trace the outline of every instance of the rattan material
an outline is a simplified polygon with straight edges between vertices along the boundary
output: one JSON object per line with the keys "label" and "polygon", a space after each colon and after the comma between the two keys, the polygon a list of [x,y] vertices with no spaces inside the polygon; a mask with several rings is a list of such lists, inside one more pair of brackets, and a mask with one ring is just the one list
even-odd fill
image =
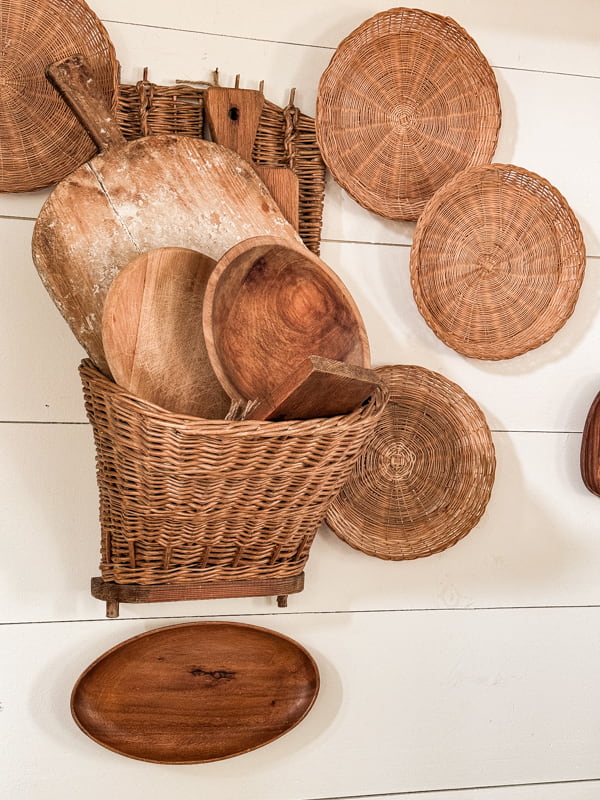
{"label": "rattan material", "polygon": [[[304,114],[291,101],[284,109],[265,100],[253,150],[253,160],[259,165],[273,167],[289,167],[295,172],[299,183],[299,234],[307,248],[319,256],[325,187],[325,165],[317,142],[314,119]],[[175,86],[160,86],[149,81],[146,69],[143,80],[135,84],[121,84],[119,88],[118,119],[122,132],[128,140],[148,135],[172,133],[203,138],[204,111],[204,84],[178,82]]]}
{"label": "rattan material", "polygon": [[475,358],[493,360],[512,358],[544,343],[562,326],[573,312],[585,271],[585,249],[579,224],[562,195],[540,176],[513,165],[492,164],[466,170],[440,189],[427,205],[417,224],[411,254],[411,280],[416,303],[426,322],[441,340],[461,354]]}
{"label": "rattan material", "polygon": [[396,8],[378,14],[364,22],[341,42],[320,80],[317,102],[316,130],[323,157],[335,180],[362,206],[388,219],[416,220],[431,195],[457,172],[469,166],[489,162],[495,150],[501,118],[499,95],[493,71],[472,38],[452,19],[416,9]]}
{"label": "rattan material", "polygon": [[385,407],[386,389],[378,388],[369,402],[353,413],[335,418],[289,422],[227,422],[174,415],[131,395],[106,378],[86,358],[80,366],[87,415],[93,427],[96,448],[102,539],[101,573],[104,580],[119,583],[151,584],[289,577],[301,573],[318,526],[332,500],[342,486]]}
{"label": "rattan material", "polygon": [[84,56],[109,108],[113,108],[117,97],[118,68],[113,47],[102,23],[83,0],[0,0],[0,39],[2,43],[0,74],[0,192],[18,192],[36,190],[58,182],[96,153],[95,146],[72,112],[45,76],[45,69],[52,62],[77,54]]}
{"label": "rattan material", "polygon": [[390,389],[389,402],[378,422],[374,435],[357,462],[350,478],[330,507],[326,520],[329,527],[345,542],[369,555],[389,560],[415,559],[444,550],[461,539],[478,523],[488,503],[495,475],[495,453],[490,431],[483,414],[474,401],[460,387],[437,373],[418,366],[386,366],[376,370]]}
{"label": "rattan material", "polygon": [[176,134],[202,138],[204,123],[204,91],[199,87],[183,84],[168,86],[161,86],[148,81],[148,70],[145,68],[142,80],[133,85],[120,84],[117,113],[121,130],[126,139],[130,140],[149,135]]}

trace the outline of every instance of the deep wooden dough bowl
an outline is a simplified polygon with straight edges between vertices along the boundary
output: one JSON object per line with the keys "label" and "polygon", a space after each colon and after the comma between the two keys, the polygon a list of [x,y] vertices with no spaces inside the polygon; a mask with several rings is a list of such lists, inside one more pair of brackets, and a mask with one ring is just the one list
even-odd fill
{"label": "deep wooden dough bowl", "polygon": [[237,242],[265,233],[301,245],[301,241],[251,167],[233,151],[202,139],[172,135],[148,137],[125,143],[115,120],[93,93],[93,81],[81,59],[72,58],[51,66],[49,73],[95,141],[100,153],[61,182],[46,201],[35,225],[32,244],[33,259],[43,283],[78,339],[99,369],[110,376],[101,338],[102,311],[107,291],[118,272],[135,257],[154,248],[172,246],[196,250],[216,261]]}
{"label": "deep wooden dough bowl", "polygon": [[204,299],[203,322],[206,345],[211,364],[222,385],[234,401],[253,400],[275,390],[306,357],[316,355],[364,367],[370,367],[369,344],[363,321],[352,297],[338,276],[322,261],[303,246],[277,237],[262,236],[247,240],[234,246],[220,259],[208,280]]}

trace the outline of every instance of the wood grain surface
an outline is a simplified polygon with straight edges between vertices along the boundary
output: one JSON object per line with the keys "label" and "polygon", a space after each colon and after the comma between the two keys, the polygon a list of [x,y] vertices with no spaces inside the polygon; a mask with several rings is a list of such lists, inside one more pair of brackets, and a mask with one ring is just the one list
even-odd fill
{"label": "wood grain surface", "polygon": [[268,395],[248,404],[240,417],[247,420],[293,420],[335,416],[351,412],[367,399],[381,381],[376,371],[317,356],[311,356],[306,359],[278,386]]}
{"label": "wood grain surface", "polygon": [[600,496],[600,391],[594,399],[587,416],[583,431],[580,455],[580,465],[581,473],[585,486],[594,494]]}
{"label": "wood grain surface", "polygon": [[287,241],[265,236],[248,240],[235,246],[220,259],[209,279],[204,302],[203,323],[207,348],[212,365],[224,388],[233,400],[251,400],[268,395],[308,356],[316,355],[368,368],[370,364],[368,339],[360,313],[346,287],[328,266],[303,246],[295,246]]}
{"label": "wood grain surface", "polygon": [[206,349],[202,324],[202,308],[207,281],[215,265],[215,261],[193,250],[172,247],[151,250],[135,259],[118,274],[108,291],[103,313],[102,338],[108,364],[115,381],[129,391],[172,412],[221,420],[228,413],[229,401],[211,366]]}
{"label": "wood grain surface", "polygon": [[121,643],[97,659],[79,678],[72,692],[71,707],[75,721],[84,732],[98,743],[123,755],[142,760],[173,764],[196,763],[223,759],[253,750],[278,738],[300,722],[312,707],[319,688],[319,673],[315,662],[308,652],[291,639],[267,629],[238,623],[211,621],[174,625],[145,633]]}
{"label": "wood grain surface", "polygon": [[212,140],[235,151],[250,163],[267,188],[285,217],[297,231],[299,226],[299,183],[296,175],[290,168],[266,166],[254,163],[252,157],[254,142],[259,125],[264,102],[263,93],[256,90],[211,86],[205,92],[205,111]]}
{"label": "wood grain surface", "polygon": [[[269,234],[293,241],[300,241],[257,176],[235,152],[214,143],[189,137],[153,136],[126,144],[115,135],[105,144],[106,150],[78,169],[56,187],[43,206],[34,229],[32,244],[33,259],[43,283],[79,341],[99,368],[109,374],[101,339],[102,310],[107,291],[116,274],[135,257],[156,247],[175,246],[196,250],[216,260],[235,244],[251,236]],[[73,83],[79,90],[72,98],[88,128],[105,130],[106,116],[97,102],[85,105],[81,101],[82,83],[93,92],[93,81],[89,82],[78,61],[66,61],[55,72],[55,80],[66,92]]]}

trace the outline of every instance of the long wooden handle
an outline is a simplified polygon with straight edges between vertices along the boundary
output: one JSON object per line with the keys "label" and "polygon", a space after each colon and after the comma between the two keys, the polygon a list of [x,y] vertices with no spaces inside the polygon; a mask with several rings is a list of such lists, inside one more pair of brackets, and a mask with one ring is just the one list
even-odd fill
{"label": "long wooden handle", "polygon": [[54,84],[98,148],[100,153],[124,146],[125,142],[116,120],[110,111],[83,57],[76,55],[53,63],[45,69],[47,78]]}

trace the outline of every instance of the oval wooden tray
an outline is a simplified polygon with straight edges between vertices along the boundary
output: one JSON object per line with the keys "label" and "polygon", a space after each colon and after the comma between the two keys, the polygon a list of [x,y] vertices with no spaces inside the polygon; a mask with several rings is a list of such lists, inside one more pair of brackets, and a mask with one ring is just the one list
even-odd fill
{"label": "oval wooden tray", "polygon": [[389,560],[406,560],[430,555],[448,548],[467,534],[479,522],[488,502],[495,476],[495,453],[490,431],[484,416],[475,402],[457,385],[439,374],[418,366],[385,366],[375,370],[390,390],[390,397],[373,436],[357,462],[349,479],[331,505],[326,518],[327,525],[345,542],[369,555]]}
{"label": "oval wooden tray", "polygon": [[144,761],[174,764],[199,763],[224,759],[253,750],[278,738],[299,723],[312,707],[319,689],[319,673],[315,662],[306,650],[289,638],[267,629],[239,623],[213,621],[180,624],[151,631],[125,641],[101,656],[85,670],[76,683],[71,696],[71,710],[76,723],[95,742],[119,754]]}
{"label": "oval wooden tray", "polygon": [[600,391],[596,396],[589,410],[583,430],[580,454],[580,468],[583,481],[587,489],[594,494],[600,496]]}
{"label": "oval wooden tray", "polygon": [[452,19],[418,9],[395,8],[377,14],[364,22],[341,42],[320,80],[317,100],[316,131],[323,158],[336,181],[362,206],[386,218],[406,220],[417,219],[427,201],[438,188],[459,171],[472,165],[490,162],[495,150],[501,118],[500,102],[495,76],[489,64],[470,35]]}

